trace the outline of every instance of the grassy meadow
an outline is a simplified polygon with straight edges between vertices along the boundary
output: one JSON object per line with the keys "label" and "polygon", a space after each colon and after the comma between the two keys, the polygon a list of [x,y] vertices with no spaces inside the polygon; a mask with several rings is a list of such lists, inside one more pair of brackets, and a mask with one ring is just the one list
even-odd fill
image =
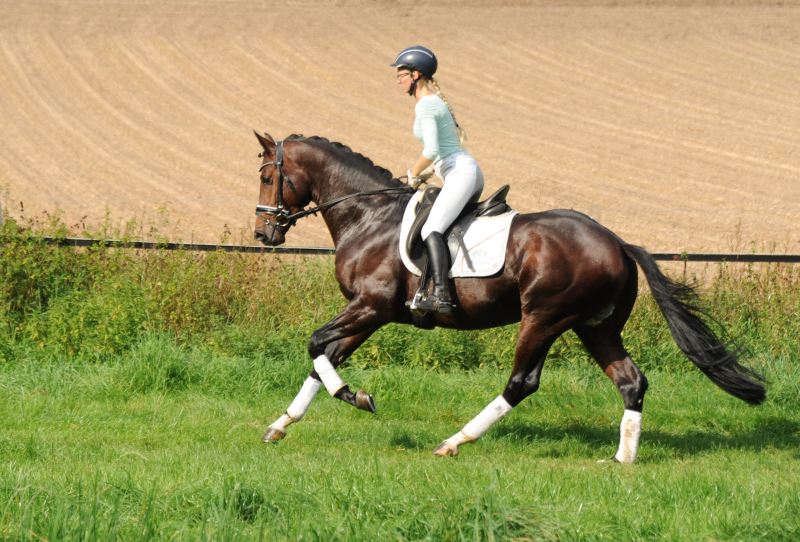
{"label": "grassy meadow", "polygon": [[[340,373],[346,382],[374,393],[379,413],[361,412],[320,392],[305,418],[277,445],[260,444],[260,436],[290,403],[312,366],[305,351],[309,334],[344,306],[333,276],[332,259],[131,250],[111,247],[79,250],[46,246],[36,239],[42,233],[67,234],[57,217],[43,224],[5,219],[0,236],[0,540],[424,540],[441,541],[558,540],[800,540],[800,340],[800,269],[785,265],[720,265],[705,269],[704,300],[726,329],[748,347],[748,362],[771,380],[766,404],[753,408],[721,392],[679,354],[651,297],[643,290],[625,334],[626,345],[650,380],[637,465],[596,463],[615,454],[623,405],[614,386],[591,362],[572,333],[555,344],[544,371],[541,389],[457,458],[436,458],[430,453],[502,391],[512,362],[516,325],[488,332],[423,331],[388,325],[365,344]],[[131,228],[90,234],[124,238]]]}

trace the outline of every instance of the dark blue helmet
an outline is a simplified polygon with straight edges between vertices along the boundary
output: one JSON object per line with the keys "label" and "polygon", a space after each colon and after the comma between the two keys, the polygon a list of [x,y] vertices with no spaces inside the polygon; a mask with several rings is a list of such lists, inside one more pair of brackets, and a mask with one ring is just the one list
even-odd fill
{"label": "dark blue helmet", "polygon": [[394,63],[389,65],[393,67],[402,67],[419,71],[426,79],[431,79],[437,70],[438,64],[436,57],[432,51],[422,46],[415,46],[404,49],[397,57]]}

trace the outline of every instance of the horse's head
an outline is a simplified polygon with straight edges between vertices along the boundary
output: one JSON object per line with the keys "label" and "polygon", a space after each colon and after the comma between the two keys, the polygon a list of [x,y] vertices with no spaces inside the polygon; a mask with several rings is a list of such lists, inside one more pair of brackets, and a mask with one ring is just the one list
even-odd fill
{"label": "horse's head", "polygon": [[255,133],[264,151],[259,156],[263,158],[259,171],[261,183],[254,238],[269,246],[277,246],[285,243],[285,234],[294,223],[292,215],[301,211],[303,207],[311,201],[307,172],[291,157],[297,153],[287,151],[282,142],[276,143],[267,133],[262,136]]}

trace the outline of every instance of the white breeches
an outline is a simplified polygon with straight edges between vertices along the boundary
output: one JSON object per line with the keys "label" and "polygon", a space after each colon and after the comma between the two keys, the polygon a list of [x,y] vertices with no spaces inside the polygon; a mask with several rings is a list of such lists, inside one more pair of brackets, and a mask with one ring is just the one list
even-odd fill
{"label": "white breeches", "polygon": [[438,176],[444,180],[444,186],[432,207],[430,215],[422,229],[421,236],[424,241],[433,232],[444,233],[452,224],[467,204],[478,201],[484,187],[483,173],[474,158],[465,151],[458,151],[435,163],[435,170]]}

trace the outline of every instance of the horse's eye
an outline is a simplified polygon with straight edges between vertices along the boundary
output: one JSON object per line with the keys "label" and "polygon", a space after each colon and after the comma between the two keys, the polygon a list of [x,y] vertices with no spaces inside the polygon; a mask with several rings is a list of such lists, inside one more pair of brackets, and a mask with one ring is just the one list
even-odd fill
{"label": "horse's eye", "polygon": [[261,179],[263,184],[268,185],[272,184],[272,179],[270,176],[266,176]]}

